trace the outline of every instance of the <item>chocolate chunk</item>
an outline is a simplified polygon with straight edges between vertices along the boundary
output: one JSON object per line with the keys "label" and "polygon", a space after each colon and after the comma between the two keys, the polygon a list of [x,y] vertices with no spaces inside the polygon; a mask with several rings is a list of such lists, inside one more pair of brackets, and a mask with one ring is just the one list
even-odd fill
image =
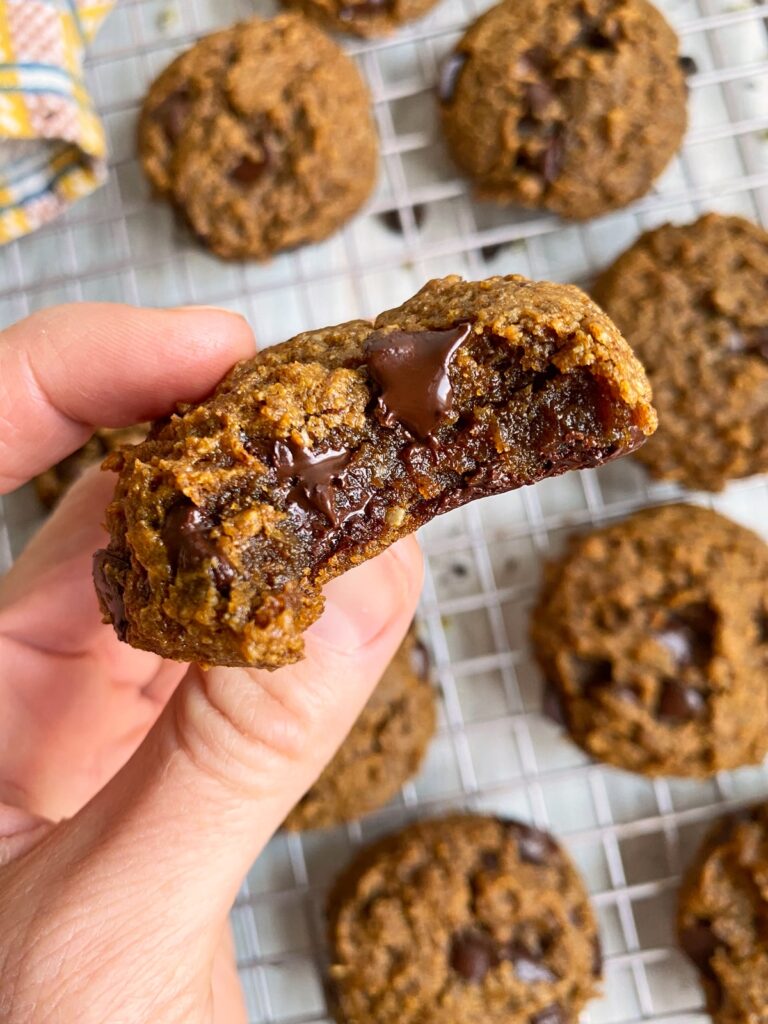
{"label": "chocolate chunk", "polygon": [[485,262],[491,261],[505,247],[505,243],[496,243],[483,246],[481,247],[480,252]]}
{"label": "chocolate chunk", "polygon": [[161,125],[168,142],[172,145],[176,143],[182,134],[190,108],[191,98],[189,91],[185,89],[179,89],[166,97],[154,110],[153,115],[156,121]]}
{"label": "chocolate chunk", "polygon": [[768,644],[768,612],[758,613],[757,621],[758,639],[761,644]]}
{"label": "chocolate chunk", "polygon": [[764,359],[768,360],[768,327],[757,328],[744,332],[735,328],[730,328],[726,341],[726,348],[733,353],[759,355]]}
{"label": "chocolate chunk", "polygon": [[528,107],[534,119],[539,119],[543,117],[554,99],[555,95],[553,91],[547,83],[543,82],[532,82],[525,85],[525,94]]}
{"label": "chocolate chunk", "polygon": [[524,947],[516,943],[512,943],[503,947],[500,951],[500,958],[511,962],[518,980],[530,985],[539,982],[553,982],[557,980],[557,975],[552,972],[543,961],[533,955]]}
{"label": "chocolate chunk", "polygon": [[587,695],[594,689],[610,685],[613,680],[613,663],[606,659],[591,659],[576,657],[571,657],[570,662],[571,673],[582,694]]}
{"label": "chocolate chunk", "polygon": [[[379,215],[379,219],[384,226],[393,233],[404,234],[404,227],[402,214],[400,210],[394,209],[385,212]],[[412,206],[412,212],[416,228],[420,229],[426,217],[426,205],[417,203]]]}
{"label": "chocolate chunk", "polygon": [[100,549],[93,555],[93,577],[100,598],[110,615],[116,634],[120,640],[124,640],[127,634],[128,623],[125,612],[122,589],[114,579],[109,571],[110,566],[115,570],[122,572],[130,568],[128,560],[124,559],[105,549]]}
{"label": "chocolate chunk", "polygon": [[666,680],[662,687],[658,708],[658,717],[674,723],[683,723],[694,720],[702,715],[706,708],[706,699],[698,690],[681,684],[674,680]]}
{"label": "chocolate chunk", "polygon": [[702,973],[711,978],[715,976],[711,963],[711,959],[721,944],[714,932],[710,921],[703,918],[697,920],[694,924],[682,930],[680,936],[680,943],[683,950]]}
{"label": "chocolate chunk", "polygon": [[246,186],[252,185],[260,179],[267,166],[268,160],[254,160],[247,156],[243,156],[228,176],[230,181],[234,183]]}
{"label": "chocolate chunk", "polygon": [[707,667],[713,655],[714,634],[718,620],[717,613],[706,603],[696,603],[677,610],[669,616],[665,628],[654,634],[654,638],[671,653],[677,665],[682,666],[691,665],[701,668]]}
{"label": "chocolate chunk", "polygon": [[450,954],[450,966],[465,980],[476,983],[482,982],[489,970],[498,965],[498,959],[495,944],[490,936],[478,931],[465,931],[453,937]]}
{"label": "chocolate chunk", "polygon": [[460,52],[454,52],[445,59],[440,70],[437,89],[438,97],[441,103],[446,104],[453,100],[460,75],[468,58],[467,54]]}
{"label": "chocolate chunk", "polygon": [[697,73],[699,69],[695,59],[687,55],[683,55],[678,58],[678,63],[684,75],[687,77]]}
{"label": "chocolate chunk", "polygon": [[561,1008],[558,1004],[554,1004],[536,1013],[529,1018],[529,1024],[566,1024],[566,1018]]}
{"label": "chocolate chunk", "polygon": [[168,510],[162,531],[162,539],[167,549],[169,566],[174,574],[184,571],[194,572],[202,562],[210,560],[214,581],[217,588],[223,591],[230,585],[235,576],[234,568],[225,556],[220,553],[215,542],[209,535],[212,524],[202,511],[189,501],[180,501]]}
{"label": "chocolate chunk", "polygon": [[341,450],[330,450],[318,453],[302,447],[292,441],[275,443],[273,458],[279,483],[292,480],[297,483],[289,492],[289,500],[306,509],[314,509],[322,513],[334,527],[339,527],[363,507],[368,496],[348,509],[343,516],[338,515],[336,507],[336,488],[343,488],[347,478],[346,470],[352,453]]}
{"label": "chocolate chunk", "polygon": [[426,647],[418,638],[414,642],[410,652],[411,665],[414,672],[420,679],[427,680],[430,676],[431,660]]}
{"label": "chocolate chunk", "polygon": [[593,951],[591,967],[592,973],[595,978],[599,978],[602,976],[603,968],[603,958],[601,942],[599,936],[595,935],[593,939]]}
{"label": "chocolate chunk", "polygon": [[550,66],[550,55],[544,46],[535,46],[524,52],[521,56],[518,62],[518,72],[525,75],[538,74],[546,73]]}
{"label": "chocolate chunk", "polygon": [[488,871],[497,871],[500,865],[500,860],[498,854],[494,851],[490,850],[486,850],[481,853],[480,859],[483,868]]}
{"label": "chocolate chunk", "polygon": [[503,823],[507,830],[515,836],[517,843],[519,857],[523,862],[539,866],[546,865],[557,851],[557,846],[552,837],[543,831],[519,822],[507,821]]}
{"label": "chocolate chunk", "polygon": [[341,6],[339,10],[339,18],[343,21],[349,22],[360,16],[365,18],[379,13],[391,7],[391,0],[361,0],[361,2]]}
{"label": "chocolate chunk", "polygon": [[556,724],[563,727],[567,725],[563,700],[557,687],[551,681],[546,680],[544,686],[542,697],[542,714],[547,717]]}
{"label": "chocolate chunk", "polygon": [[562,135],[558,133],[551,138],[543,155],[541,166],[542,175],[547,183],[551,184],[555,182],[559,176],[563,166],[565,151]]}
{"label": "chocolate chunk", "polygon": [[449,374],[449,367],[455,351],[471,332],[470,323],[463,323],[446,330],[426,331],[411,333],[397,330],[389,333],[379,331],[372,334],[366,344],[367,363],[371,376],[381,389],[378,406],[382,421],[386,426],[393,427],[399,424],[415,437],[425,440],[429,439],[452,409],[453,394]]}

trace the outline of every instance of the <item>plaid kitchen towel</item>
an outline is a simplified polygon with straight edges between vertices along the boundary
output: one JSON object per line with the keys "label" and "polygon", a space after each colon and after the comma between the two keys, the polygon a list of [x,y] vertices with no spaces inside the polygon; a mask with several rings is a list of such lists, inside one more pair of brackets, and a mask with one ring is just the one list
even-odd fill
{"label": "plaid kitchen towel", "polygon": [[106,178],[106,148],[104,132],[82,77],[83,52],[115,0],[0,0],[0,244],[32,231],[60,214],[70,203],[96,189]]}

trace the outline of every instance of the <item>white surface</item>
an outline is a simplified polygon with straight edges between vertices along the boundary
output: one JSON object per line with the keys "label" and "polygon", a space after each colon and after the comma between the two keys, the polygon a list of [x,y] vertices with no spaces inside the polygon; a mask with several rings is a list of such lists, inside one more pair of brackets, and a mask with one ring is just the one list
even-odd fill
{"label": "white surface", "polygon": [[[244,0],[121,0],[94,47],[88,73],[110,137],[113,169],[108,186],[47,230],[0,250],[0,324],[48,304],[76,298],[164,305],[203,302],[228,306],[249,316],[262,343],[280,341],[301,330],[376,312],[405,299],[430,277],[456,272],[472,277],[518,271],[538,277],[584,281],[646,228],[669,219],[685,221],[707,208],[740,213],[768,224],[768,6],[722,0],[666,0],[662,5],[700,69],[690,82],[692,123],[686,146],[652,194],[625,211],[576,228],[529,212],[502,211],[472,202],[441,146],[431,90],[438,62],[482,4],[444,0],[427,19],[383,43],[351,43],[374,93],[383,151],[381,183],[365,214],[330,241],[262,265],[224,265],[201,251],[178,229],[167,207],[150,203],[134,154],[135,108],[152,76],[196,35],[267,7]],[[680,493],[670,487],[650,486],[641,470],[625,460],[596,473],[575,474],[444,516],[422,533],[430,563],[422,611],[426,634],[436,658],[442,694],[441,726],[423,771],[395,805],[349,828],[318,834],[277,837],[250,872],[233,914],[244,984],[252,1023],[319,1024],[327,1019],[321,982],[324,887],[358,844],[415,816],[460,806],[513,814],[555,830],[580,864],[599,912],[607,962],[605,994],[585,1015],[595,1024],[642,1021],[692,1023],[706,1018],[694,973],[673,946],[673,913],[677,879],[704,827],[724,805],[768,794],[768,772],[748,769],[704,783],[646,780],[593,765],[538,714],[541,684],[526,644],[526,616],[544,558],[558,550],[569,533]],[[712,504],[751,527],[768,531],[768,481],[757,479],[734,485]],[[0,568],[19,549],[35,525],[34,502],[25,492],[9,498],[0,512]],[[376,214],[395,207],[403,210],[405,237],[390,234]],[[426,203],[426,220],[417,232],[411,213],[413,203]],[[480,247],[511,242],[486,262]]]}

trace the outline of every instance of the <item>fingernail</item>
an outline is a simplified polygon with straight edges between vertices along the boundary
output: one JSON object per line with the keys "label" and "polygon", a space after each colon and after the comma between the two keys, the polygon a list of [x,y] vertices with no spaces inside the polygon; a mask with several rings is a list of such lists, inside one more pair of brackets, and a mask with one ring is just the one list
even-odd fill
{"label": "fingernail", "polygon": [[184,305],[176,307],[171,307],[170,311],[179,312],[185,312],[189,311],[196,312],[210,312],[225,313],[229,315],[236,316],[245,319],[244,315],[236,311],[219,306],[202,304],[194,304],[190,305]]}
{"label": "fingernail", "polygon": [[412,600],[410,594],[418,564],[415,559],[405,558],[392,548],[377,558],[358,566],[329,583],[324,589],[326,604],[322,617],[308,630],[313,638],[338,651],[346,653],[357,651],[374,641],[402,612],[404,605]]}

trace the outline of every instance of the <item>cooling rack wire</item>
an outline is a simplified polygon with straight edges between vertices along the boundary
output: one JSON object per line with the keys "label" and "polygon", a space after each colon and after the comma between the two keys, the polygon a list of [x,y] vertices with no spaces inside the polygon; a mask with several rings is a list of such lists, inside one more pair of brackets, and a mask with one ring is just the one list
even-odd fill
{"label": "cooling rack wire", "polygon": [[[255,0],[120,0],[93,48],[86,71],[111,141],[111,174],[107,186],[49,228],[0,250],[0,326],[43,306],[71,300],[113,300],[152,305],[217,304],[246,314],[262,344],[398,304],[430,278],[456,272],[473,278],[511,272],[584,284],[642,231],[668,220],[687,221],[707,209],[741,214],[768,226],[768,4],[720,0],[663,0],[660,5],[682,38],[682,52],[696,61],[690,84],[691,125],[685,146],[651,194],[624,211],[575,227],[547,215],[502,211],[472,201],[443,150],[435,120],[433,88],[439,61],[487,2],[445,0],[423,21],[382,42],[345,44],[358,60],[372,91],[383,148],[379,187],[363,215],[326,243],[282,256],[266,266],[222,264],[200,250],[164,207],[151,203],[134,154],[136,108],[150,80],[175,54],[204,32],[272,7]],[[678,879],[708,821],[727,808],[768,794],[766,767],[719,775],[709,782],[647,780],[592,764],[539,714],[541,682],[526,643],[527,615],[544,560],[560,551],[567,536],[681,494],[674,486],[651,484],[639,468],[626,460],[470,506],[437,520],[421,533],[428,564],[420,621],[435,659],[441,699],[440,727],[423,770],[393,805],[359,823],[324,833],[278,836],[248,874],[233,912],[240,970],[252,1024],[327,1024],[323,985],[323,895],[336,870],[361,843],[417,817],[459,807],[516,815],[558,833],[583,872],[599,915],[606,960],[605,994],[584,1015],[589,1024],[692,1024],[707,1019],[695,974],[674,946],[673,915]],[[721,496],[688,495],[768,535],[768,480],[757,478],[734,484]],[[7,498],[0,510],[0,568],[6,568],[40,520],[33,497],[25,490]]]}

